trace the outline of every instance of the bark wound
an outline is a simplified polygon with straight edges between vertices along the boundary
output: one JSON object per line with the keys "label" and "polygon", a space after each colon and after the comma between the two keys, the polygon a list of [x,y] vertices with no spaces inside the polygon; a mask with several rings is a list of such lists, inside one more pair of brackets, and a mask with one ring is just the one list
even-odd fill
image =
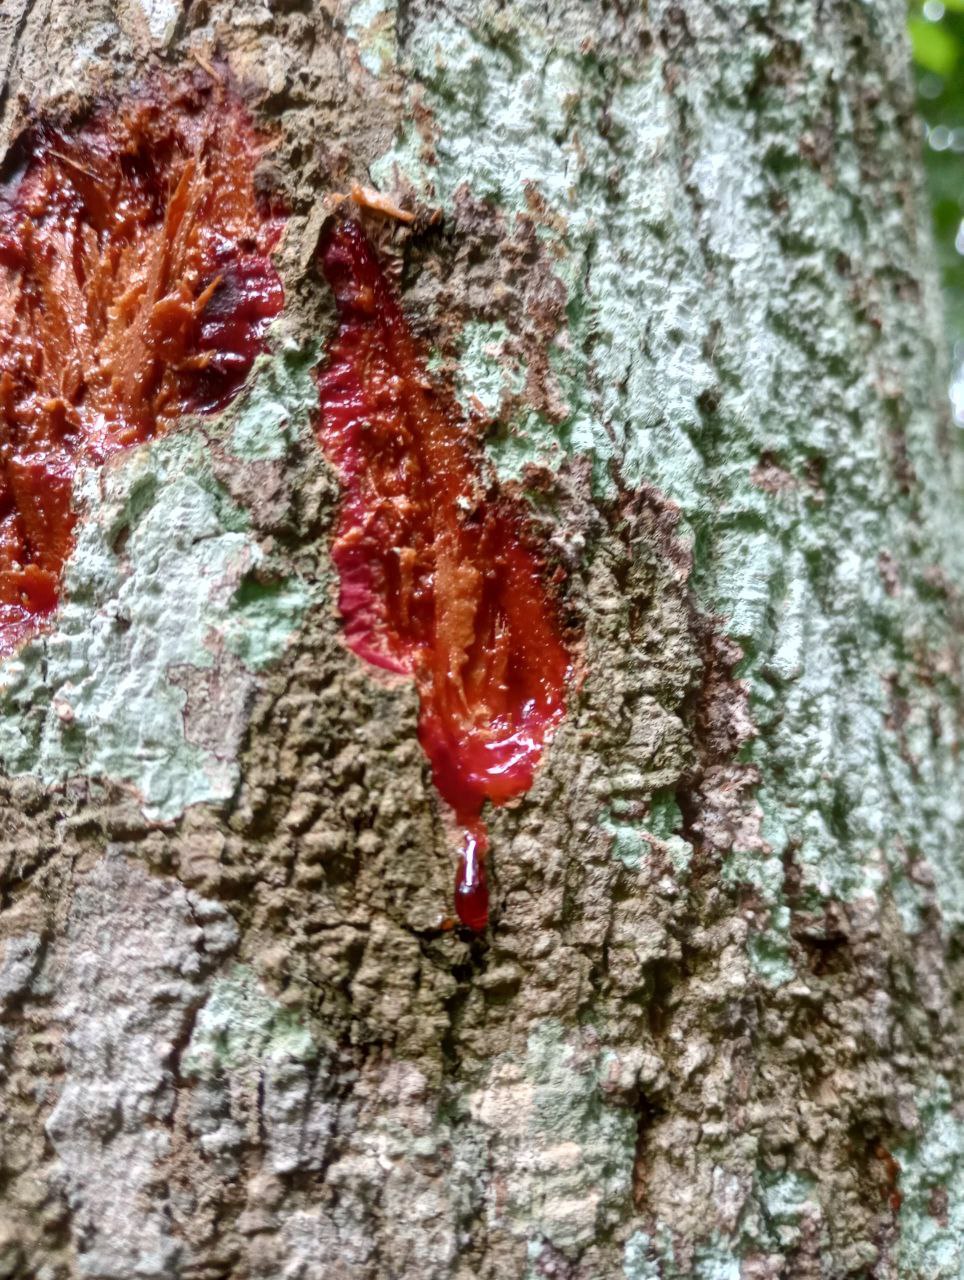
{"label": "bark wound", "polygon": [[488,923],[488,897],[485,876],[486,831],[481,815],[484,802],[504,803],[528,790],[547,738],[562,715],[571,663],[542,559],[527,537],[524,510],[488,484],[479,452],[452,398],[432,385],[425,362],[374,251],[357,221],[345,219],[331,223],[320,246],[321,266],[338,302],[338,327],[319,379],[321,398],[320,438],[344,485],[333,555],[340,577],[340,604],[348,647],[371,664],[415,678],[420,700],[419,736],[439,792],[466,832],[454,890],[461,923],[480,930]]}
{"label": "bark wound", "polygon": [[74,540],[73,480],[79,467],[103,462],[123,448],[147,440],[187,412],[209,413],[224,407],[240,390],[270,323],[283,306],[283,288],[269,257],[284,220],[255,195],[254,170],[263,147],[242,104],[228,90],[160,79],[134,97],[102,104],[81,128],[70,131],[43,120],[28,134],[19,171],[0,193],[0,654],[7,654],[37,630],[58,602],[61,572]]}

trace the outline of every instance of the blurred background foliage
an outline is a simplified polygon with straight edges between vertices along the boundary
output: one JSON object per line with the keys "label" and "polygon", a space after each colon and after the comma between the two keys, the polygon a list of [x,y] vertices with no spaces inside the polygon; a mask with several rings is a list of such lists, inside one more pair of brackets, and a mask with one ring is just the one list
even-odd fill
{"label": "blurred background foliage", "polygon": [[908,24],[915,62],[919,105],[924,122],[925,145],[924,152],[940,263],[945,289],[949,336],[954,352],[954,375],[950,391],[955,417],[959,425],[964,425],[964,0],[912,0]]}

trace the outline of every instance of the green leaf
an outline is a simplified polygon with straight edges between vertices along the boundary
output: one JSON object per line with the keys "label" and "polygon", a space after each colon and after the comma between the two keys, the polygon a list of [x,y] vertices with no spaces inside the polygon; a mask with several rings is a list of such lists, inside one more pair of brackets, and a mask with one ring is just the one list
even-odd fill
{"label": "green leaf", "polygon": [[942,26],[922,18],[910,18],[908,25],[912,44],[914,59],[919,66],[938,75],[946,77],[954,71],[959,56],[959,45],[954,36]]}
{"label": "green leaf", "polygon": [[942,0],[943,5],[945,10],[951,12],[964,13],[964,0]]}

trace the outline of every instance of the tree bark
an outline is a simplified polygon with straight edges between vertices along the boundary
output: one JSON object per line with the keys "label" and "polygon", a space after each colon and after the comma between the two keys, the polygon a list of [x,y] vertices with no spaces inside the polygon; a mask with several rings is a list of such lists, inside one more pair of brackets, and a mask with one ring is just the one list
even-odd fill
{"label": "tree bark", "polygon": [[[278,259],[287,302],[245,394],[217,418],[188,422],[85,480],[77,500],[83,515],[54,626],[4,662],[0,676],[0,1063],[0,1277],[303,1280],[482,1278],[960,1277],[964,1264],[964,1101],[962,1063],[961,453],[945,404],[943,346],[900,1],[777,0],[440,4],[386,0],[14,0],[0,12],[0,126],[10,168],[24,124],[38,112],[68,118],[162,66],[179,73],[221,58],[274,145],[258,179],[291,209]],[[579,632],[579,678],[529,794],[491,813],[492,921],[483,935],[441,926],[452,899],[453,834],[418,743],[415,688],[377,675],[343,645],[329,545],[339,486],[316,442],[316,367],[334,310],[312,259],[330,196],[358,180],[420,210],[413,232],[384,232],[407,312],[438,370],[489,423],[486,450],[505,486],[528,493],[564,576],[565,606]]]}

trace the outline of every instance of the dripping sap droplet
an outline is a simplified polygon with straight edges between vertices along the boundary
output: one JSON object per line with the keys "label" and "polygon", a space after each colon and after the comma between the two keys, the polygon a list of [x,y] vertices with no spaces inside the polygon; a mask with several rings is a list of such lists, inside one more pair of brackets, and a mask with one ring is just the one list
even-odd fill
{"label": "dripping sap droplet", "polygon": [[488,922],[489,898],[485,862],[487,839],[483,830],[466,831],[457,867],[454,898],[456,911],[459,921],[468,928],[477,931],[485,930]]}

